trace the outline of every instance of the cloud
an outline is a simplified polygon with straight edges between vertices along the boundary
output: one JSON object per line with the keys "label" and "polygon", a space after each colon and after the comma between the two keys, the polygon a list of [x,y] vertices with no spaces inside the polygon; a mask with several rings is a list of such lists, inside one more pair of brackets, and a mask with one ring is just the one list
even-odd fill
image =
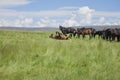
{"label": "cloud", "polygon": [[58,24],[56,20],[50,19],[47,17],[46,17],[42,19],[36,23],[36,26],[41,27],[57,27]]}
{"label": "cloud", "polygon": [[87,6],[79,8],[78,12],[81,14],[86,14],[94,12],[94,10],[89,8],[90,7]]}
{"label": "cloud", "polygon": [[61,10],[75,10],[80,8],[78,7],[71,6],[68,6],[59,8],[57,9]]}
{"label": "cloud", "polygon": [[31,27],[33,23],[33,19],[31,18],[23,18],[25,19],[21,20],[21,23],[23,27]]}
{"label": "cloud", "polygon": [[78,22],[75,20],[65,20],[62,25],[67,26],[78,26]]}
{"label": "cloud", "polygon": [[69,26],[73,26],[83,25],[87,24],[85,25],[91,24],[92,19],[92,15],[94,11],[95,13],[95,10],[91,9],[87,6],[83,7],[82,7],[75,11],[72,12],[74,13],[72,13],[70,18],[67,20],[65,20],[63,24]]}
{"label": "cloud", "polygon": [[97,25],[114,24],[118,24],[119,26],[120,22],[120,12],[113,12],[97,11],[87,6],[82,6],[84,7],[64,7],[54,10],[35,11],[18,11],[7,9],[0,9],[0,26],[8,26],[25,27],[58,27],[59,25],[68,26],[72,26],[89,25]]}
{"label": "cloud", "polygon": [[16,6],[28,4],[31,2],[27,0],[0,0],[0,8],[11,7],[12,6]]}
{"label": "cloud", "polygon": [[101,17],[99,21],[100,24],[104,23],[105,19],[105,17]]}
{"label": "cloud", "polygon": [[32,18],[25,18],[21,19],[17,19],[13,21],[4,19],[0,19],[0,26],[14,27],[32,27],[33,26],[33,22],[34,22]]}
{"label": "cloud", "polygon": [[27,11],[21,11],[21,12],[13,10],[7,9],[0,9],[0,16],[4,16],[2,17],[7,16],[11,17],[9,16],[13,17],[22,16],[20,15],[24,16],[35,17],[47,17],[45,16],[50,17],[61,17],[70,16],[72,13],[72,11],[64,10],[52,10],[38,11],[31,11],[25,12]]}
{"label": "cloud", "polygon": [[100,16],[113,17],[120,17],[120,12],[113,12],[101,11],[96,11],[92,14],[95,16]]}
{"label": "cloud", "polygon": [[19,17],[19,18],[11,21],[11,20],[4,19],[0,19],[0,26],[9,27],[58,27],[58,22],[57,21],[53,19],[49,19],[48,17],[45,17],[41,19],[36,21],[35,19],[31,18],[23,17]]}
{"label": "cloud", "polygon": [[90,24],[92,20],[91,21],[93,12],[95,12],[95,10],[91,9],[87,6],[86,6],[84,7],[79,8],[78,13],[80,14],[78,15],[83,15],[85,17],[81,20],[81,24],[82,23]]}

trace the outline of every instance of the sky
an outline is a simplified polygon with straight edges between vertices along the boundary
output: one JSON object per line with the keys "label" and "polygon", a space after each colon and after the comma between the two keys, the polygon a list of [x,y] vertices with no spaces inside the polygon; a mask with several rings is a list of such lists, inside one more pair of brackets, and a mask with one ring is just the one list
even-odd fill
{"label": "sky", "polygon": [[94,25],[120,25],[120,4],[119,6],[120,0],[0,0],[0,27],[57,27],[60,25],[67,27],[72,26],[77,26]]}

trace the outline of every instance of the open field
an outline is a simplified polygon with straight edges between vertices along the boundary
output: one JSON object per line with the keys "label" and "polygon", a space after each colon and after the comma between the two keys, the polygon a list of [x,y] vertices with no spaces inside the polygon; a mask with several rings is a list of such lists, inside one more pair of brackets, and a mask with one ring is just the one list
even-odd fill
{"label": "open field", "polygon": [[54,33],[54,31],[42,32],[22,31],[0,31],[0,80],[120,80],[120,43],[116,42],[110,42],[102,40],[97,38],[89,40],[88,38],[84,39],[73,38],[65,41],[66,40],[55,40],[48,37],[51,33]]}

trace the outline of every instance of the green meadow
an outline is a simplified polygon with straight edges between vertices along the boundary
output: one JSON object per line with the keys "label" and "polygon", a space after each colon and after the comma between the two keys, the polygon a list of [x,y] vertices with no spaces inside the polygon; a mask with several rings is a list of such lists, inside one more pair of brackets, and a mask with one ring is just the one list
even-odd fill
{"label": "green meadow", "polygon": [[6,30],[2,31],[1,29],[0,34],[0,80],[120,80],[120,43],[116,42],[111,42],[100,39],[97,37],[94,39],[89,40],[89,38],[88,37],[84,39],[73,38],[68,40],[57,40],[49,38],[50,33],[56,33],[53,31],[48,31],[44,32],[40,31],[41,32],[29,31],[8,31]]}

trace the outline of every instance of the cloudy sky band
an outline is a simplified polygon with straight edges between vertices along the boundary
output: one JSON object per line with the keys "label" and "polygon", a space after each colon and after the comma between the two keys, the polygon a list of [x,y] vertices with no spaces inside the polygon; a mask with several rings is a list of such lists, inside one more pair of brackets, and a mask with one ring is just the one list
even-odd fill
{"label": "cloudy sky band", "polygon": [[[48,0],[44,1],[36,0],[37,1],[31,0],[0,0],[0,26],[6,26],[25,27],[35,27],[33,26],[42,27],[58,27],[60,25],[67,26],[90,25],[103,25],[107,24],[111,25],[113,24],[120,25],[120,13],[118,8],[118,11],[105,11],[103,6],[103,9],[101,5],[100,4],[102,10],[97,9],[95,8],[91,8],[89,4],[82,6],[78,6],[77,4],[75,1],[71,0],[71,2],[70,3],[66,3],[63,7],[63,3],[60,3],[62,6],[54,8],[53,10],[52,6],[53,8],[56,4],[49,6],[51,4],[49,3],[45,3],[46,7],[49,7],[52,9],[45,9],[45,8],[37,4],[41,4],[41,2],[49,2]],[[118,6],[114,1],[113,3],[117,5],[113,5],[111,8],[116,8],[116,6]],[[76,4],[77,5],[71,5],[73,1],[73,3],[75,2]],[[53,4],[55,0],[51,0],[52,4]],[[108,4],[104,4],[104,2],[103,1],[103,5],[106,5],[111,6]],[[42,10],[40,10],[41,7],[44,9]],[[110,9],[110,7],[105,7],[109,9]],[[27,10],[22,10],[24,8]],[[34,8],[40,9],[38,10],[37,10]],[[84,4],[86,4],[83,0]],[[34,5],[38,5],[36,6],[38,7],[34,6]],[[90,0],[87,1],[90,2]],[[94,4],[97,5],[97,4],[98,3]],[[27,7],[30,6],[30,8]],[[58,1],[61,2],[63,1]],[[100,6],[95,6],[98,7]],[[72,6],[69,6],[70,5]]]}

